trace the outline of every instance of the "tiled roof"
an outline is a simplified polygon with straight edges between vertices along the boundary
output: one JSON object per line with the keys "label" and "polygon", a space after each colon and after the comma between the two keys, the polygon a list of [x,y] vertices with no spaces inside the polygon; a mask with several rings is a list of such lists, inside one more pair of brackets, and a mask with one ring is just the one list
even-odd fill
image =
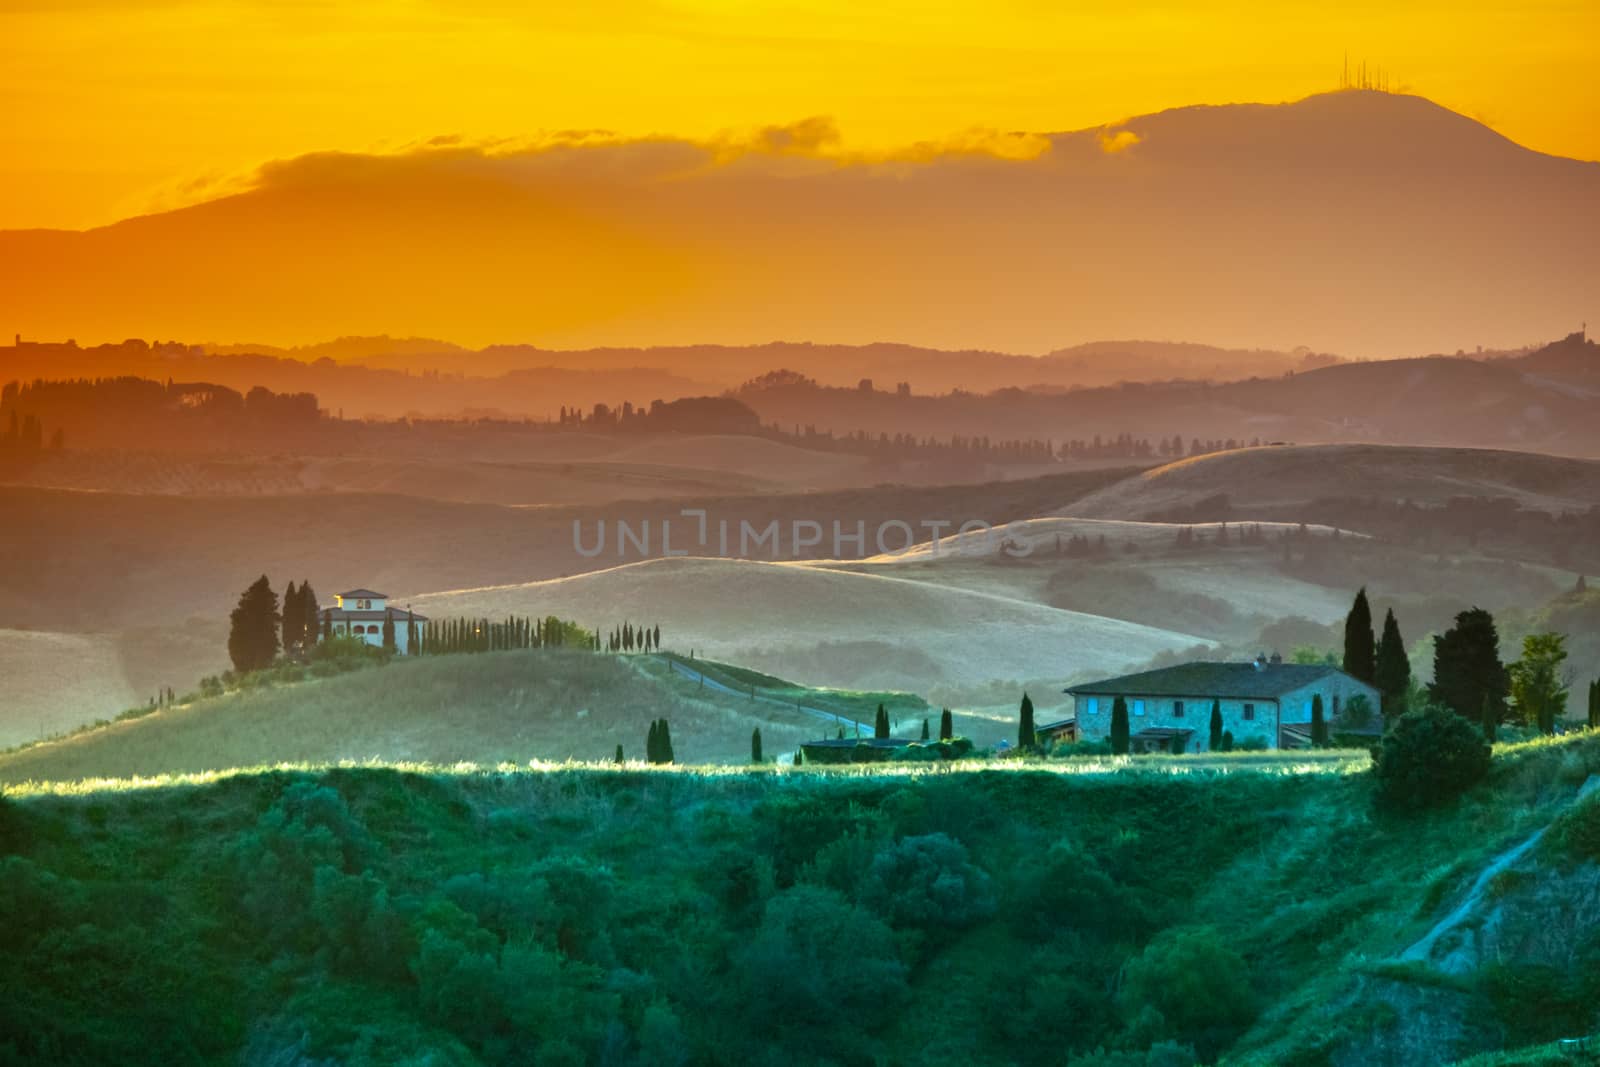
{"label": "tiled roof", "polygon": [[1332,673],[1338,673],[1337,668],[1323,664],[1312,665],[1279,663],[1257,667],[1253,662],[1193,662],[1185,664],[1080,684],[1065,689],[1065,693],[1116,696],[1247,698],[1274,699]]}

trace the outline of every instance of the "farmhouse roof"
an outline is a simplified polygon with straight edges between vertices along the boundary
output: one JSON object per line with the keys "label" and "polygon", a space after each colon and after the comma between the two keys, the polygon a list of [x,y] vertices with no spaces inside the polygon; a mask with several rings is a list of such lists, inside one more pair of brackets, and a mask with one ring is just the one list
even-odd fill
{"label": "farmhouse roof", "polygon": [[388,599],[388,595],[363,588],[336,594],[338,596],[344,598],[381,599]]}
{"label": "farmhouse roof", "polygon": [[1303,664],[1200,661],[1094,681],[1070,687],[1063,691],[1070,694],[1120,696],[1243,698],[1275,699],[1330,674],[1340,673],[1336,667],[1324,664]]}

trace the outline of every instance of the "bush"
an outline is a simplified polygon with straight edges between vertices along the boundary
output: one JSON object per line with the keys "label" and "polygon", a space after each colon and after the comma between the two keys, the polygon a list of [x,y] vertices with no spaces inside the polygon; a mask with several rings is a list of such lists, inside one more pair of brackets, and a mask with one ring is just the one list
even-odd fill
{"label": "bush", "polygon": [[1577,861],[1588,860],[1600,863],[1600,794],[1594,794],[1586,798],[1559,819],[1551,832],[1551,846],[1560,854]]}
{"label": "bush", "polygon": [[862,902],[897,927],[967,927],[992,915],[996,906],[988,874],[970,863],[964,845],[941,832],[922,836],[907,837],[884,848],[873,859],[862,888]]}
{"label": "bush", "polygon": [[1236,1038],[1255,1018],[1257,1002],[1245,960],[1208,927],[1172,931],[1157,938],[1127,965],[1124,984],[1118,998],[1124,1011],[1140,1029],[1148,1027],[1161,1031],[1148,1035],[1153,1038],[1172,1038],[1192,1045],[1207,1062]]}
{"label": "bush", "polygon": [[1250,752],[1260,752],[1267,751],[1270,747],[1267,739],[1261,735],[1251,735],[1238,742],[1234,747],[1237,751]]}
{"label": "bush", "polygon": [[1491,762],[1491,747],[1477,726],[1444,707],[1431,703],[1401,716],[1372,751],[1374,776],[1377,786],[1375,801],[1382,810],[1405,811],[1432,807],[1447,803],[1486,777]]}
{"label": "bush", "polygon": [[[762,922],[744,950],[737,955],[736,988],[744,991],[743,1017],[759,1039],[788,1039],[803,1045],[811,1056],[848,1061],[870,1061],[867,1033],[890,1024],[908,994],[905,969],[897,953],[894,934],[888,926],[835,891],[817,886],[798,886],[775,895],[766,905]],[[860,1007],[849,1020],[841,1020],[840,1009],[847,1004]]]}
{"label": "bush", "polygon": [[1050,757],[1103,757],[1112,755],[1112,747],[1109,740],[1084,740],[1072,742],[1062,740],[1055,743],[1050,750]]}

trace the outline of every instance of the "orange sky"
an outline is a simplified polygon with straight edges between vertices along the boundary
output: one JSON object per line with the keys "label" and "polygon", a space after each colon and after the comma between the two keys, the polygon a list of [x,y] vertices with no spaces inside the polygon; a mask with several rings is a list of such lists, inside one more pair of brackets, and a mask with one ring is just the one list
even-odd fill
{"label": "orange sky", "polygon": [[287,0],[6,0],[0,20],[0,228],[90,226],[203,198],[207,188],[229,187],[264,162],[321,150],[389,151],[445,134],[477,141],[587,128],[699,138],[817,115],[833,117],[849,150],[874,151],[983,130],[1062,130],[1190,103],[1293,99],[1335,86],[1344,50],[1393,70],[1395,83],[1483,121],[1529,148],[1600,160],[1600,102],[1592,50],[1600,35],[1600,5],[1593,0],[1305,3],[1295,0],[1148,3],[985,0],[981,3],[715,0],[598,0],[558,5],[496,0],[377,3]]}

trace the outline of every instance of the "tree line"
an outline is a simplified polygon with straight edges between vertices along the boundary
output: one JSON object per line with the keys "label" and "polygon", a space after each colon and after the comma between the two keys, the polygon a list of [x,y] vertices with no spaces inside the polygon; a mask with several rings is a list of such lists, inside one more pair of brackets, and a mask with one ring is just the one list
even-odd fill
{"label": "tree line", "polygon": [[598,648],[597,635],[573,622],[550,615],[543,618],[508,616],[499,620],[463,617],[426,621],[420,633],[420,646],[412,644],[419,654],[437,655],[564,647],[594,650]]}

